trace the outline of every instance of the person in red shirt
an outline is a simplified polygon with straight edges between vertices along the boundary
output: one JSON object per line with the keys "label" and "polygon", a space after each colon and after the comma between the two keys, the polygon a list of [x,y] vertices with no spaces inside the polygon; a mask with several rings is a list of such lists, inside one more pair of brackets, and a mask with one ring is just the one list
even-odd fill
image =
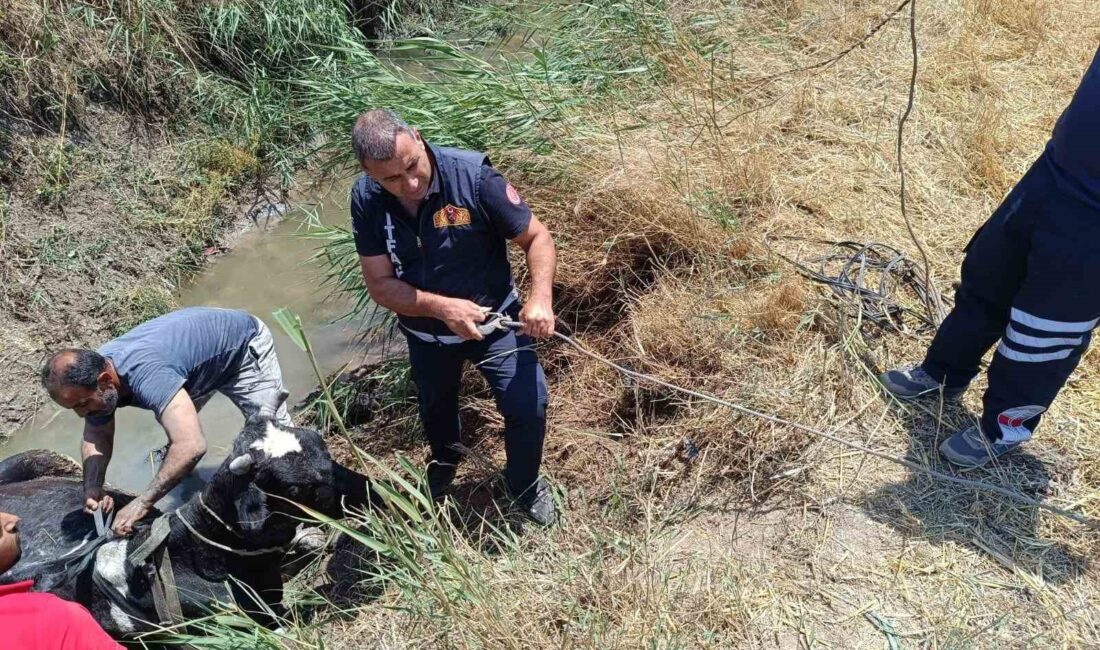
{"label": "person in red shirt", "polygon": [[[32,579],[21,582],[0,586],[0,646],[14,650],[121,650],[122,646],[110,638],[99,626],[88,611],[79,604],[66,601],[51,594],[31,591],[34,585]],[[18,516],[0,511],[0,574],[4,573],[17,563],[21,555]]]}

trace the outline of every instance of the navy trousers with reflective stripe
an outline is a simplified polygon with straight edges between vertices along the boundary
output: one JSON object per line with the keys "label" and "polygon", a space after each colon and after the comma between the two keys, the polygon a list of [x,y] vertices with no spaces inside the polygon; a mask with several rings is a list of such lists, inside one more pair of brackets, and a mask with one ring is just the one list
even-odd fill
{"label": "navy trousers with reflective stripe", "polygon": [[983,399],[982,431],[992,440],[1026,441],[1078,363],[1100,316],[1100,212],[1060,190],[1055,183],[1046,153],[1038,159],[968,245],[953,309],[938,330],[922,366],[931,376],[953,387],[966,385],[978,372],[981,358],[994,344],[998,345],[988,370],[988,388]]}
{"label": "navy trousers with reflective stripe", "polygon": [[[421,420],[435,461],[458,464],[462,455],[450,447],[461,440],[458,410],[458,398],[464,364],[468,361],[475,364],[492,389],[498,409],[504,419],[507,463],[505,477],[514,495],[522,494],[538,478],[546,426],[547,388],[544,372],[531,346],[531,338],[510,332],[495,332],[481,341],[469,341],[448,345],[424,342],[407,334],[411,369],[417,389]],[[516,307],[512,312],[513,319],[519,314]]]}

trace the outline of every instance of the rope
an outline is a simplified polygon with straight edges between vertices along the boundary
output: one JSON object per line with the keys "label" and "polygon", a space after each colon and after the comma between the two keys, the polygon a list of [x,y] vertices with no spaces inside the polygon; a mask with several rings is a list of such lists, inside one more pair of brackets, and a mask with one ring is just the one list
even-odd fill
{"label": "rope", "polygon": [[[1100,521],[1037,500],[1013,490],[981,481],[962,478],[931,469],[901,457],[894,456],[850,441],[821,430],[776,416],[761,412],[709,394],[675,385],[648,374],[629,369],[587,349],[570,337],[559,332],[554,332],[554,336],[560,339],[590,358],[608,366],[629,377],[650,382],[672,390],[723,406],[744,414],[777,424],[787,426],[880,459],[902,466],[914,472],[959,485],[997,494],[1015,501],[1050,512],[1077,522],[1095,530],[1100,530]],[[501,326],[518,328],[521,324],[513,321],[502,321]]]}
{"label": "rope", "polygon": [[[820,240],[797,237],[780,237],[775,240],[821,244],[829,247],[825,253],[805,260],[790,257],[776,250],[772,245],[773,239],[766,234],[762,242],[770,252],[795,267],[801,275],[830,287],[836,297],[851,307],[855,316],[874,323],[882,328],[907,333],[905,315],[917,321],[917,332],[935,331],[936,323],[927,316],[936,301],[927,292],[927,286],[923,280],[928,272],[909,261],[901,251],[888,245],[876,242],[866,243]],[[896,288],[906,287],[925,309],[919,310],[900,304],[895,296]]]}
{"label": "rope", "polygon": [[[862,47],[899,13],[905,6],[909,4],[911,0],[903,0],[898,6],[887,14],[860,39],[833,56],[815,63],[799,67],[792,68],[766,76],[748,80],[744,83],[751,87],[760,86],[785,76],[829,67],[841,60],[855,50]],[[757,106],[745,110],[735,115],[718,128],[721,133],[732,124],[743,117],[775,105],[781,100],[791,94],[797,86],[791,86],[771,99]]]}
{"label": "rope", "polygon": [[205,503],[201,491],[198,494],[198,501],[200,506],[216,521],[230,533],[239,538],[243,537],[241,534],[229,525],[215,512],[208,506]]}
{"label": "rope", "polygon": [[864,36],[831,57],[821,60],[815,63],[789,69],[751,80],[747,83],[757,84],[767,82],[785,76],[827,67],[839,61],[858,48],[862,47],[872,38],[887,24],[897,16],[906,5],[910,4],[911,0],[904,0],[866,32]]}
{"label": "rope", "polygon": [[938,325],[947,315],[932,279],[931,268],[926,251],[914,230],[907,208],[906,176],[903,158],[903,141],[904,127],[912,111],[914,105],[918,67],[918,55],[916,29],[916,0],[910,0],[909,32],[911,49],[911,70],[906,107],[898,122],[896,145],[896,152],[900,181],[900,210],[909,235],[919,252],[923,262],[925,293],[929,298],[925,305],[929,320]]}
{"label": "rope", "polygon": [[214,548],[233,554],[246,557],[264,555],[274,553],[285,553],[288,547],[275,547],[250,550],[236,549],[213,541],[200,534],[186,518],[177,510],[173,513],[181,522],[190,533],[197,539]]}

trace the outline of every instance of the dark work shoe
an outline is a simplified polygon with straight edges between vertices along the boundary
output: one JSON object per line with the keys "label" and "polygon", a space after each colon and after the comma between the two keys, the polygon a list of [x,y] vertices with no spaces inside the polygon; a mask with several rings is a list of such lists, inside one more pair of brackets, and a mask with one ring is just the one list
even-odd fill
{"label": "dark work shoe", "polygon": [[889,392],[902,399],[911,399],[926,395],[939,395],[941,388],[945,399],[955,398],[965,392],[967,386],[957,387],[948,387],[937,381],[925,372],[919,364],[912,364],[887,371],[880,376],[880,381]]}
{"label": "dark work shoe", "polygon": [[527,516],[541,526],[550,526],[557,522],[557,512],[552,491],[548,483],[540,477],[535,483],[515,499]]}
{"label": "dark work shoe", "polygon": [[992,442],[985,436],[977,425],[973,425],[955,433],[943,441],[939,448],[943,456],[954,465],[965,468],[974,468],[979,467],[1018,448],[1021,443],[1017,442],[1012,443]]}
{"label": "dark work shoe", "polygon": [[429,464],[426,471],[428,488],[430,497],[434,500],[438,500],[443,498],[447,494],[456,474],[457,465],[433,460]]}

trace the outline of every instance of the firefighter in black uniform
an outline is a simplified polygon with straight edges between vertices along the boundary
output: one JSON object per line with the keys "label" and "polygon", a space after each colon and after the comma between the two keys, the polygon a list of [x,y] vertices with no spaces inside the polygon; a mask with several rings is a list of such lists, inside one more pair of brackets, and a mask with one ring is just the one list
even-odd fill
{"label": "firefighter in black uniform", "polygon": [[888,371],[880,378],[887,389],[905,399],[931,394],[951,397],[961,394],[979,370],[980,358],[997,343],[989,369],[981,423],[955,433],[941,443],[940,451],[951,463],[966,467],[981,466],[1028,441],[1040,420],[1078,363],[1100,318],[1100,53],[1098,49],[1076,93],[1055,126],[1044,151],[967,246],[954,308],[940,327],[922,363]]}
{"label": "firefighter in black uniform", "polygon": [[[532,339],[551,336],[555,327],[551,293],[557,255],[550,233],[533,215],[523,199],[482,153],[432,146],[392,112],[382,109],[360,115],[351,136],[364,173],[354,186],[351,199],[352,224],[364,280],[373,301],[397,314],[400,328],[406,336],[423,427],[431,447],[433,462],[428,465],[428,487],[435,498],[445,493],[461,460],[458,397],[464,363],[472,361],[489,383],[504,421],[507,464],[504,474],[506,486],[532,520],[546,525],[557,518],[552,493],[539,474],[546,424],[547,388],[544,373],[532,348]],[[524,250],[532,282],[528,301],[522,302],[516,290],[507,255],[507,240]],[[486,313],[502,314],[523,324],[519,331],[486,327]]]}

